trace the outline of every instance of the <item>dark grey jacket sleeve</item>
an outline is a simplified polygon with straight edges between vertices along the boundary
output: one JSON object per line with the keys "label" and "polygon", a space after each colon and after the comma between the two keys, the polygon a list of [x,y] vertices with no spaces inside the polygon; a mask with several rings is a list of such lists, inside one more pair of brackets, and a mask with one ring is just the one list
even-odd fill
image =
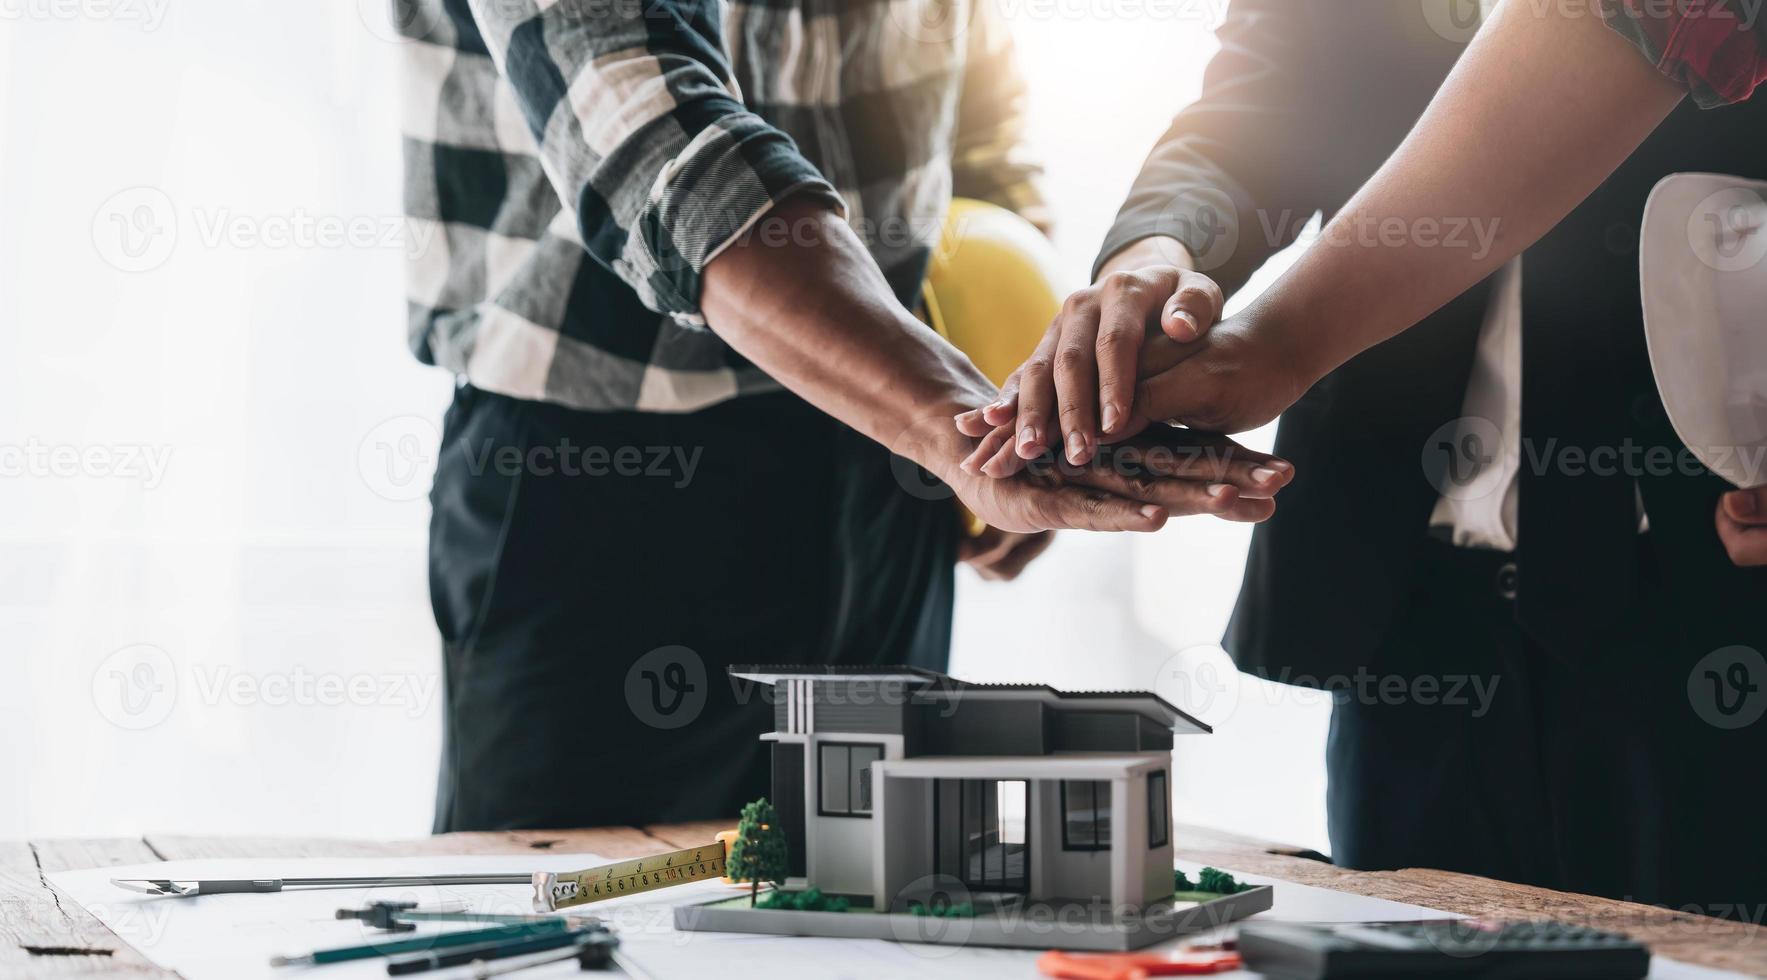
{"label": "dark grey jacket sleeve", "polygon": [[1095,267],[1133,241],[1153,235],[1173,236],[1186,244],[1203,272],[1209,273],[1231,294],[1272,254],[1291,243],[1313,214],[1344,193],[1342,186],[1334,188],[1321,158],[1333,151],[1330,117],[1338,99],[1329,91],[1335,71],[1322,70],[1320,17],[1331,16],[1330,6],[1310,0],[1234,0],[1217,34],[1221,48],[1207,68],[1202,97],[1181,111],[1148,157],[1104,243]]}

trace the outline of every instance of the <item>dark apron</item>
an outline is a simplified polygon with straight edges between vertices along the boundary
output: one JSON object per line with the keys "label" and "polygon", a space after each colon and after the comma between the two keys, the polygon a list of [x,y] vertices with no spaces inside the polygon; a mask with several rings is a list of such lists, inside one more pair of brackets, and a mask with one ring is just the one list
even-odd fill
{"label": "dark apron", "polygon": [[444,645],[446,710],[436,832],[734,819],[743,803],[767,794],[769,766],[758,736],[773,727],[763,691],[729,680],[726,667],[738,663],[912,664],[942,670],[948,658],[956,532],[954,505],[943,488],[929,488],[883,449],[789,394],[746,397],[689,415],[581,412],[460,387],[448,413],[432,499],[431,594]]}

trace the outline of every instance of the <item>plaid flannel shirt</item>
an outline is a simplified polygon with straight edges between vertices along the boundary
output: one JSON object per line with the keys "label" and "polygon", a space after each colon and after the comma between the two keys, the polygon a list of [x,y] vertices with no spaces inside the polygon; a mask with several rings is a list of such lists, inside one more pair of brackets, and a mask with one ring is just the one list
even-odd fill
{"label": "plaid flannel shirt", "polygon": [[1767,28],[1762,25],[1760,3],[1742,0],[1603,0],[1603,14],[1607,24],[1633,43],[1666,77],[1687,88],[1700,106],[1708,108],[1744,101],[1767,79]]}
{"label": "plaid flannel shirt", "polygon": [[914,301],[953,193],[993,201],[1041,223],[1041,208],[1023,138],[1023,91],[1007,29],[980,0],[393,0],[403,39],[406,211],[416,247],[408,267],[409,337],[415,354],[487,390],[589,410],[689,411],[778,386],[706,329],[698,304],[703,269],[727,245],[787,195],[809,194],[843,210],[903,302]]}

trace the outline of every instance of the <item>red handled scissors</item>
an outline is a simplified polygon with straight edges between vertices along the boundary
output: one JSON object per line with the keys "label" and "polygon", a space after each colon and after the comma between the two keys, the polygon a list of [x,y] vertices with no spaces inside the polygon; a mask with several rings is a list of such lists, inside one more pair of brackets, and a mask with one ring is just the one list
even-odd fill
{"label": "red handled scissors", "polygon": [[1140,980],[1151,977],[1213,974],[1238,969],[1243,965],[1240,955],[1233,951],[1158,953],[1103,954],[1076,954],[1053,950],[1040,956],[1036,965],[1043,975],[1061,980]]}

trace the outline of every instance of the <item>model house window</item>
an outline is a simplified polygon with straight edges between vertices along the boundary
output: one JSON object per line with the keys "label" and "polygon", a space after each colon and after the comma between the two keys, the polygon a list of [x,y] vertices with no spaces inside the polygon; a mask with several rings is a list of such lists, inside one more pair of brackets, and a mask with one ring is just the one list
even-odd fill
{"label": "model house window", "polygon": [[1149,773],[1147,782],[1149,833],[1149,848],[1163,848],[1168,842],[1170,796],[1167,785],[1166,770],[1157,770]]}
{"label": "model house window", "polygon": [[1111,845],[1111,789],[1109,781],[1062,781],[1061,786],[1063,821],[1063,849],[1071,851],[1108,850]]}
{"label": "model house window", "polygon": [[871,764],[884,758],[882,746],[865,744],[835,744],[825,743],[820,746],[820,815],[869,817],[872,811],[871,780]]}

